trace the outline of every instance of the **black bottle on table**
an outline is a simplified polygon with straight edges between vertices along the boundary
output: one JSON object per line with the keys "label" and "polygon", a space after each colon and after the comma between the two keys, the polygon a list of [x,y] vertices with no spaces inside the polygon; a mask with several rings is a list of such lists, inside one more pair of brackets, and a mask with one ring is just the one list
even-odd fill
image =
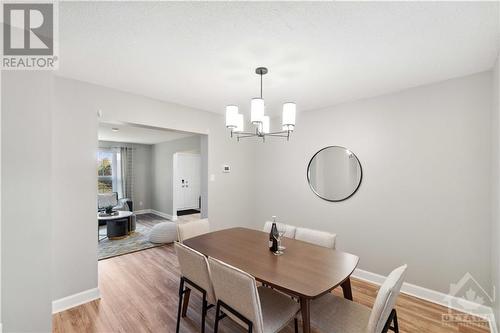
{"label": "black bottle on table", "polygon": [[279,236],[276,224],[273,220],[273,222],[272,227],[269,236],[269,250],[273,252],[277,252],[278,250],[278,238]]}

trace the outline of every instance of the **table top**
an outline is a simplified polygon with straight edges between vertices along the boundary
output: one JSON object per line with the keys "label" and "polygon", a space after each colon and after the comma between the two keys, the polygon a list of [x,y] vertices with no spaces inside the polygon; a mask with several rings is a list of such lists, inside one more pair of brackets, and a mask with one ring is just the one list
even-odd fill
{"label": "table top", "polygon": [[130,211],[118,211],[119,214],[110,216],[100,216],[98,211],[97,216],[98,220],[111,220],[125,218],[130,216],[134,213]]}
{"label": "table top", "polygon": [[214,257],[251,274],[255,279],[292,294],[306,298],[315,298],[337,287],[349,277],[357,266],[359,258],[351,254],[326,248],[289,238],[283,238],[282,244],[286,247],[285,254],[278,256],[274,255],[268,248],[269,236],[266,232],[243,228],[231,228],[206,234],[185,240],[184,244],[208,256]]}

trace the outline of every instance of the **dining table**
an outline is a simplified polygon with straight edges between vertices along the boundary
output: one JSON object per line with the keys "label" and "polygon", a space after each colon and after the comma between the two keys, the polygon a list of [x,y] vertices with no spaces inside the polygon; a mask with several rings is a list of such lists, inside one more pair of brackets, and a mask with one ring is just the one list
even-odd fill
{"label": "dining table", "polygon": [[358,264],[359,258],[355,255],[340,251],[289,238],[283,238],[282,243],[285,248],[283,255],[276,255],[269,250],[269,234],[261,231],[239,227],[211,232],[185,240],[184,244],[207,256],[221,260],[252,275],[255,279],[265,285],[288,294],[300,301],[303,329],[303,333],[309,333],[311,329],[310,302],[340,286],[343,291],[345,298],[352,300],[350,277]]}

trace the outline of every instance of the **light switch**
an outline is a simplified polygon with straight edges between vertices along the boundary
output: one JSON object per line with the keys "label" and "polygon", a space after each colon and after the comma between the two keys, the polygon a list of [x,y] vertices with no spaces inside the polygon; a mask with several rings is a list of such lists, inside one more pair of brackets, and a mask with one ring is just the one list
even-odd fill
{"label": "light switch", "polygon": [[213,182],[214,180],[215,182],[215,175],[213,174],[211,174],[209,178],[209,180]]}
{"label": "light switch", "polygon": [[230,166],[228,165],[223,165],[223,173],[230,173]]}

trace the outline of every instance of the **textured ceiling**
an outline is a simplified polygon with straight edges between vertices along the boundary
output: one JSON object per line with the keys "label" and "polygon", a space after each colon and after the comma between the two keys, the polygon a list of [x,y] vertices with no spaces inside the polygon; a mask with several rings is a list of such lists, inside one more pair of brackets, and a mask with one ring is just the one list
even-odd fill
{"label": "textured ceiling", "polygon": [[299,111],[321,108],[351,100],[373,96],[491,69],[499,49],[499,11],[497,2],[192,2],[60,2],[60,75],[94,83],[200,109],[223,113],[225,104],[238,104],[243,112],[248,112],[250,98],[258,96],[259,82],[253,68],[262,65],[269,67],[270,72],[264,79],[264,97],[266,101],[266,113],[278,114],[284,101],[296,101]]}

